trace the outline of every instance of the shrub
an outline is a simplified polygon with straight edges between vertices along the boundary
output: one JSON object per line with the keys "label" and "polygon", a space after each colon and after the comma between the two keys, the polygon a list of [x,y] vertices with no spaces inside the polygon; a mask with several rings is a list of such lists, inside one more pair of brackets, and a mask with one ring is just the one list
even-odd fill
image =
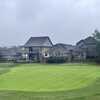
{"label": "shrub", "polygon": [[47,63],[65,63],[66,61],[67,60],[63,57],[51,57],[47,59]]}

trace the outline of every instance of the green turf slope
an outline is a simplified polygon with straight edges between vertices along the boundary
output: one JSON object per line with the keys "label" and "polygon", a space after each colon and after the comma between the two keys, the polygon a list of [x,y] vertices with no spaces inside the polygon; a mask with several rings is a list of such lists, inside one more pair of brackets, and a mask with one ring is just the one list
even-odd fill
{"label": "green turf slope", "polygon": [[7,73],[0,75],[0,90],[10,90],[27,91],[35,91],[33,92],[42,91],[61,91],[70,90],[74,89],[81,88],[85,87],[94,82],[99,75],[98,74],[99,71],[97,69],[88,67],[86,68],[82,67],[82,68],[78,66],[76,67],[71,67],[67,66],[57,67],[56,65],[54,66],[49,67],[47,66],[36,66],[32,67],[32,65],[21,65],[21,66],[13,68]]}
{"label": "green turf slope", "polygon": [[[95,65],[83,64],[68,64],[56,65],[30,64],[22,64],[17,66],[9,68],[8,72],[6,72],[2,74],[0,74],[0,100],[100,100],[100,78],[100,68]],[[7,68],[4,69],[8,69],[8,66]],[[1,69],[3,69],[2,67]],[[2,73],[2,70],[1,71]]]}

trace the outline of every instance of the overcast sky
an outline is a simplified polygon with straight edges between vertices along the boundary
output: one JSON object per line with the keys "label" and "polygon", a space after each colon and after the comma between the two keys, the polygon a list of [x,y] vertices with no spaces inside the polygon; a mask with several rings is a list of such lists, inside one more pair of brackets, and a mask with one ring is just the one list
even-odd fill
{"label": "overcast sky", "polygon": [[95,29],[99,29],[100,31],[100,0],[0,0],[0,46],[5,46],[22,45],[32,36],[50,36],[53,43],[57,43],[57,42],[70,44],[74,44],[79,40],[84,38],[90,35]]}

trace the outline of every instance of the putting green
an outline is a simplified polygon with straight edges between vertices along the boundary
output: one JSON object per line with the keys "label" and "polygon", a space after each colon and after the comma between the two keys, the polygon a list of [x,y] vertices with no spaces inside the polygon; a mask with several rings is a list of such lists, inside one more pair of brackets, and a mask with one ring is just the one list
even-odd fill
{"label": "putting green", "polygon": [[100,77],[100,72],[99,68],[93,67],[89,67],[85,65],[83,66],[79,66],[61,65],[49,65],[29,64],[23,64],[17,67],[11,68],[9,72],[5,73],[0,75],[0,90],[9,90],[26,91],[32,91],[36,92],[43,91],[63,91],[76,89],[81,88],[83,88],[91,84],[93,84],[98,77]]}

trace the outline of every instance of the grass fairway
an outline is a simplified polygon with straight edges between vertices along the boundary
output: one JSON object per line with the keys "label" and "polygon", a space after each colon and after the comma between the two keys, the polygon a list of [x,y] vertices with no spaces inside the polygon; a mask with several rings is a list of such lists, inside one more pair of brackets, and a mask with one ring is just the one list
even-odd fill
{"label": "grass fairway", "polygon": [[90,64],[62,64],[56,65],[38,64],[22,64],[18,65],[8,64],[0,64],[0,100],[100,100],[100,70],[99,66]]}

